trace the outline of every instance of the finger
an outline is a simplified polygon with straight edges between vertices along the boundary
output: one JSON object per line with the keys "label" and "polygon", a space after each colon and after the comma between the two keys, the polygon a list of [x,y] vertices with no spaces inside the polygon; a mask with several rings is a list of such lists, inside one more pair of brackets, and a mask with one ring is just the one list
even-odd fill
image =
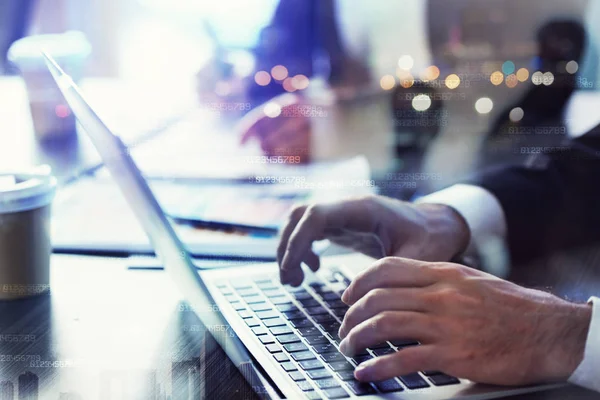
{"label": "finger", "polygon": [[385,311],[410,311],[421,312],[426,311],[425,303],[421,300],[422,289],[410,288],[395,288],[391,289],[387,288],[379,288],[371,291],[352,305],[345,315],[339,331],[339,336],[343,339],[355,327],[364,321],[369,319]]}
{"label": "finger", "polygon": [[294,208],[290,213],[286,226],[283,228],[277,250],[277,261],[280,267],[280,278],[282,285],[294,280],[294,271],[289,270],[283,271],[281,266],[284,255],[288,245],[289,238],[296,226],[298,222],[302,217],[308,207],[304,205]]}
{"label": "finger", "polygon": [[347,201],[324,204],[313,205],[308,208],[294,229],[289,238],[281,264],[281,269],[286,270],[294,270],[298,268],[307,251],[311,246],[313,241],[327,238],[326,232],[332,229],[347,229],[355,231],[363,231],[372,232],[374,229],[374,221],[370,212],[370,208],[367,204],[369,200],[364,198]]}
{"label": "finger", "polygon": [[320,265],[320,260],[318,256],[311,250],[309,250],[306,255],[304,259],[304,263],[306,263],[313,272],[315,272],[319,269]]}
{"label": "finger", "polygon": [[353,304],[365,295],[370,291],[376,288],[397,287],[425,287],[433,284],[438,281],[438,276],[432,268],[428,268],[428,263],[421,261],[414,260],[395,257],[386,257],[378,261],[368,268],[360,272],[344,292],[342,296],[342,301],[349,305]]}
{"label": "finger", "polygon": [[[285,149],[303,148],[307,147],[310,126],[307,124],[290,123],[278,128],[261,137],[261,148],[266,152],[286,154],[290,154],[293,152]],[[283,150],[276,151],[278,148]]]}
{"label": "finger", "polygon": [[343,340],[340,344],[340,351],[348,356],[352,356],[371,346],[390,340],[414,339],[426,343],[430,342],[433,338],[434,332],[430,329],[429,317],[424,313],[405,311],[386,311],[362,322],[353,328]]}
{"label": "finger", "polygon": [[434,345],[422,345],[420,346],[413,346],[404,348],[395,353],[379,357],[363,362],[355,369],[355,378],[364,382],[380,381],[424,370],[439,370],[439,366],[437,361],[439,353]]}
{"label": "finger", "polygon": [[274,104],[278,105],[281,109],[281,114],[286,115],[291,108],[301,103],[301,99],[299,96],[288,93],[279,96],[269,101],[258,107],[249,113],[241,120],[236,129],[241,132],[240,144],[244,144],[254,136],[260,135],[260,129],[259,125],[264,124],[268,124],[273,118],[268,116],[268,113],[265,112],[265,108]]}

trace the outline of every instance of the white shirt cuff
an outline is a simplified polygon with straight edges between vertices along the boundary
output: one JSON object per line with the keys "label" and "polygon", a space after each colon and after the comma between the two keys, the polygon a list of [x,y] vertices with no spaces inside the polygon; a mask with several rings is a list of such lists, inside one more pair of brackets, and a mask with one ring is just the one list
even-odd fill
{"label": "white shirt cuff", "polygon": [[419,203],[443,204],[454,208],[465,220],[470,230],[471,236],[470,243],[464,255],[465,257],[476,256],[480,259],[482,268],[489,272],[504,278],[508,274],[509,258],[505,239],[507,230],[504,212],[497,198],[487,190],[477,186],[464,184],[457,184],[419,199]]}
{"label": "white shirt cuff", "polygon": [[588,389],[600,392],[600,380],[599,376],[600,368],[600,298],[593,297],[589,300],[593,305],[592,317],[587,337],[583,360],[569,379],[569,382]]}

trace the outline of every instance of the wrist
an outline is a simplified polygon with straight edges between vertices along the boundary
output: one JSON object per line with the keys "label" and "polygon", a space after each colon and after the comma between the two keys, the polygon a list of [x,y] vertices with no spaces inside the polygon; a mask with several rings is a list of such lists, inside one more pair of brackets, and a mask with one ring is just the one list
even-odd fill
{"label": "wrist", "polygon": [[448,256],[447,262],[462,254],[468,247],[471,237],[469,226],[463,217],[453,208],[449,206],[441,204],[429,204],[423,203],[416,206],[427,214],[427,227],[436,245],[443,245],[447,247],[446,252]]}
{"label": "wrist", "polygon": [[547,347],[542,352],[542,363],[544,374],[541,378],[548,381],[566,381],[572,375],[579,365],[583,361],[587,338],[592,316],[592,308],[591,304],[576,304],[568,303],[564,306],[564,310],[555,313],[554,322],[545,328],[554,336],[551,340],[546,341]]}

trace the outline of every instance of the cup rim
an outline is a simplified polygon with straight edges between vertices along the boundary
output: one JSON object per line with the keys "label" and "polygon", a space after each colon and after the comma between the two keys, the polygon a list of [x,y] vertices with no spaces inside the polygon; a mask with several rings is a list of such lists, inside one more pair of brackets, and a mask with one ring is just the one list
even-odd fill
{"label": "cup rim", "polygon": [[57,181],[55,177],[51,175],[49,171],[43,172],[2,171],[0,171],[0,177],[5,176],[13,176],[21,181],[10,188],[6,190],[0,190],[0,214],[12,213],[31,210],[51,204],[56,192]]}

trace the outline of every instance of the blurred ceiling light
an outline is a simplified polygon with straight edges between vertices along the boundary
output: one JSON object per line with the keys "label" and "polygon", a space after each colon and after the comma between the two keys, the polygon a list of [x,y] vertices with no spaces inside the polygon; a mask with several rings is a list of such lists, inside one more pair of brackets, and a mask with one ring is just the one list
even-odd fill
{"label": "blurred ceiling light", "polygon": [[426,111],[431,107],[432,101],[430,97],[428,95],[424,94],[420,94],[416,96],[415,96],[412,101],[412,106],[416,111],[420,111],[421,112]]}
{"label": "blurred ceiling light", "polygon": [[409,70],[413,68],[414,64],[414,59],[409,55],[404,55],[399,58],[398,63],[398,67],[405,70]]}
{"label": "blurred ceiling light", "polygon": [[271,77],[269,73],[265,71],[257,71],[254,77],[256,83],[260,86],[268,86],[271,81]]}
{"label": "blurred ceiling light", "polygon": [[291,83],[296,90],[303,90],[307,88],[308,88],[310,82],[309,78],[304,75],[300,74],[293,76]]}
{"label": "blurred ceiling light", "polygon": [[509,88],[515,88],[518,84],[518,80],[516,75],[514,74],[512,74],[506,77],[506,86]]}
{"label": "blurred ceiling light", "polygon": [[509,118],[513,123],[517,123],[521,121],[524,117],[524,111],[522,108],[518,107],[513,109],[512,109],[509,114]]}
{"label": "blurred ceiling light", "polygon": [[546,72],[543,76],[542,82],[545,86],[549,86],[553,84],[555,80],[554,74],[550,72]]}
{"label": "blurred ceiling light", "polygon": [[488,114],[493,110],[493,106],[494,106],[493,102],[490,98],[484,97],[485,98],[480,98],[475,104],[475,108],[478,113],[481,114]]}
{"label": "blurred ceiling light", "polygon": [[532,82],[533,84],[538,86],[542,84],[543,82],[544,76],[542,72],[538,71],[536,71],[536,72],[532,74]]}
{"label": "blurred ceiling light", "polygon": [[381,88],[385,90],[390,90],[394,87],[396,83],[395,78],[391,75],[386,75],[381,78],[380,83]]}
{"label": "blurred ceiling light", "polygon": [[504,79],[504,75],[502,72],[498,71],[491,73],[490,79],[491,83],[495,85],[496,86],[501,85]]}
{"label": "blurred ceiling light", "polygon": [[459,76],[455,74],[451,74],[446,78],[445,83],[448,89],[452,90],[458,88],[461,82],[460,78]]}
{"label": "blurred ceiling light", "polygon": [[572,75],[577,73],[579,69],[579,65],[576,60],[575,62],[574,60],[569,62],[566,65],[566,70],[569,74],[573,74]]}
{"label": "blurred ceiling light", "polygon": [[527,68],[522,68],[518,70],[516,75],[519,82],[526,82],[529,78],[529,72]]}
{"label": "blurred ceiling light", "polygon": [[280,105],[274,102],[270,102],[265,105],[263,110],[264,110],[265,115],[270,118],[274,118],[278,117],[281,113],[282,109]]}
{"label": "blurred ceiling light", "polygon": [[283,82],[283,88],[288,92],[295,92],[297,89],[294,84],[293,82],[293,78],[289,78],[288,76]]}
{"label": "blurred ceiling light", "polygon": [[410,88],[414,86],[415,80],[413,76],[409,74],[408,75],[403,77],[400,81],[401,86],[406,89]]}
{"label": "blurred ceiling light", "polygon": [[271,74],[273,78],[279,81],[282,81],[288,77],[288,71],[286,67],[282,65],[275,65],[271,70]]}

